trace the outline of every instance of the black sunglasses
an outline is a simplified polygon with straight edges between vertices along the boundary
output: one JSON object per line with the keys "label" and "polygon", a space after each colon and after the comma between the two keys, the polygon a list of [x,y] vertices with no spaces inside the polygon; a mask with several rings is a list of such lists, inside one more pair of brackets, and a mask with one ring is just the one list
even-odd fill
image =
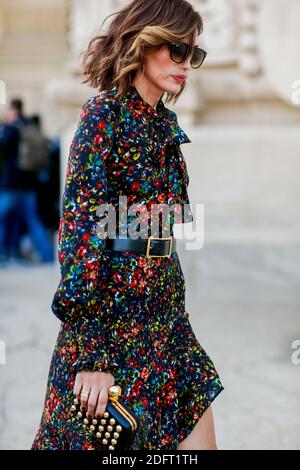
{"label": "black sunglasses", "polygon": [[207,52],[201,48],[196,45],[193,49],[189,44],[183,43],[168,43],[167,45],[169,49],[171,58],[174,62],[179,63],[183,63],[191,53],[191,58],[190,62],[192,69],[196,69],[200,67],[204,61],[207,55]]}

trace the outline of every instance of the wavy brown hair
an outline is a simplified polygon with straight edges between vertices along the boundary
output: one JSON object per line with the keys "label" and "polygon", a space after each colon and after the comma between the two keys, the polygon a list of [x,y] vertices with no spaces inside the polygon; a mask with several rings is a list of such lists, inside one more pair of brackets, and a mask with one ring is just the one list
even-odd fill
{"label": "wavy brown hair", "polygon": [[[187,0],[133,0],[118,11],[106,17],[102,23],[101,28],[109,17],[114,16],[106,33],[97,35],[90,40],[87,48],[83,53],[82,69],[85,78],[82,83],[87,83],[101,92],[111,91],[116,86],[118,98],[123,96],[132,84],[136,73],[144,64],[144,48],[156,46],[171,42],[179,42],[188,36],[190,44],[194,45],[195,37],[203,32],[203,23],[200,15]],[[175,95],[167,93],[166,101],[175,103],[185,88],[186,83],[184,82],[179,93]]]}

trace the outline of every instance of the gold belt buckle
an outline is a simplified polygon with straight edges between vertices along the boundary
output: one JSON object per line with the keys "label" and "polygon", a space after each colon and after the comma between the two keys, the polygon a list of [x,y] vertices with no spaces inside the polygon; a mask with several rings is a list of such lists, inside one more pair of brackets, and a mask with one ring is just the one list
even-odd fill
{"label": "gold belt buckle", "polygon": [[[173,236],[162,238],[151,236],[149,236],[147,242],[146,256],[147,258],[160,257],[166,257],[170,258],[171,254],[173,241]],[[170,244],[169,253],[165,255],[152,255],[149,253],[151,240],[169,240],[170,242]]]}

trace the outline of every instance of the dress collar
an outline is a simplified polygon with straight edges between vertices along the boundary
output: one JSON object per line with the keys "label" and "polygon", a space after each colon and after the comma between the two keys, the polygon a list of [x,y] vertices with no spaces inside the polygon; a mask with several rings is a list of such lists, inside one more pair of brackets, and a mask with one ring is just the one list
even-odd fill
{"label": "dress collar", "polygon": [[133,112],[132,113],[135,118],[144,120],[144,118],[154,126],[156,127],[160,134],[167,144],[176,144],[188,143],[192,142],[180,126],[179,126],[176,113],[170,109],[166,108],[161,97],[158,103],[156,109],[142,98],[134,84],[132,84],[122,99],[122,103]]}
{"label": "dress collar", "polygon": [[149,116],[158,119],[164,118],[165,111],[165,107],[161,97],[158,103],[156,109],[146,101],[142,97],[133,83],[127,92],[124,97],[124,102],[129,108],[133,109],[136,114],[141,115]]}

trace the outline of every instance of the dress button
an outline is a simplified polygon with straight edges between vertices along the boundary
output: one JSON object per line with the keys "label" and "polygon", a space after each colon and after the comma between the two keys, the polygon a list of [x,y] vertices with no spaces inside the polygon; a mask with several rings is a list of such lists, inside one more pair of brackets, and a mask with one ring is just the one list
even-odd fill
{"label": "dress button", "polygon": [[189,314],[186,310],[184,313],[184,316],[187,318],[189,318]]}

